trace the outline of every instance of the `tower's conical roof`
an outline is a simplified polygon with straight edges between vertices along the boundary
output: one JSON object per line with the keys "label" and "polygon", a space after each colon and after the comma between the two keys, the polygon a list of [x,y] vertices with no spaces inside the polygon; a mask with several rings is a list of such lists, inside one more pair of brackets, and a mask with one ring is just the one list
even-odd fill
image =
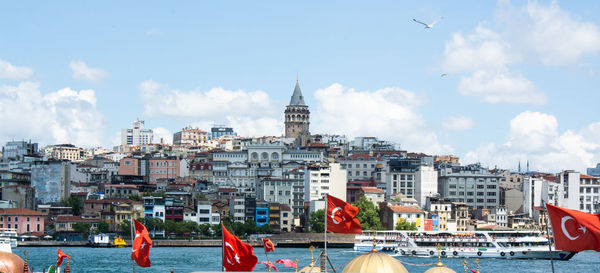
{"label": "tower's conical roof", "polygon": [[298,105],[305,106],[305,104],[301,90],[299,84],[299,83],[297,80],[293,94],[290,101],[290,105]]}

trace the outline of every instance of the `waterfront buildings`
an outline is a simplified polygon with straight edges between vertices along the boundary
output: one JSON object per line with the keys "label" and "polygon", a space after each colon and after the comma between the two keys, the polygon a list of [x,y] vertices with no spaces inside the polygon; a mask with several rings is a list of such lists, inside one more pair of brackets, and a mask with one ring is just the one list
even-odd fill
{"label": "waterfront buildings", "polygon": [[420,208],[416,206],[404,206],[396,204],[390,203],[383,203],[380,207],[382,215],[382,224],[386,230],[394,230],[399,221],[405,221],[412,224],[413,222],[420,231],[424,230],[424,226],[425,212]]}
{"label": "waterfront buildings", "polygon": [[444,165],[439,167],[438,186],[438,190],[441,196],[459,202],[463,202],[469,207],[473,209],[490,208],[495,208],[500,204],[499,199],[500,195],[499,182],[500,176],[492,173],[478,164],[471,164],[473,165],[462,166]]}
{"label": "waterfront buildings", "polygon": [[0,208],[0,228],[16,229],[18,234],[23,234],[28,233],[35,232],[44,233],[44,223],[46,214],[28,209],[22,208]]}
{"label": "waterfront buildings", "polygon": [[132,128],[122,129],[121,132],[121,145],[124,146],[132,145],[135,146],[147,145],[152,143],[153,134],[153,130],[145,128],[145,122],[138,119],[132,123]]}

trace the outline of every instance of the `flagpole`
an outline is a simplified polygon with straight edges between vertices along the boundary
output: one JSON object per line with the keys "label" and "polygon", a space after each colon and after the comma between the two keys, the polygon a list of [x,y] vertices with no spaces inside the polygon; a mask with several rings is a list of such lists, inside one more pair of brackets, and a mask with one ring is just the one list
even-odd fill
{"label": "flagpole", "polygon": [[[327,193],[325,203],[324,222],[324,251],[323,253],[326,258],[327,256],[327,222],[328,204],[328,197],[329,195]],[[327,270],[325,267],[325,272],[327,272]]]}
{"label": "flagpole", "polygon": [[224,236],[224,228],[225,228],[223,224],[223,218],[221,214],[221,218],[222,232],[222,250],[221,255],[222,253],[222,259],[221,268],[222,272],[225,272],[224,263],[224,251],[225,247]]}
{"label": "flagpole", "polygon": [[[131,240],[132,253],[134,250],[134,242],[135,226],[134,228],[135,222],[135,218],[134,220],[132,216],[132,220],[130,224]],[[132,258],[132,272],[135,273],[135,263]]]}
{"label": "flagpole", "polygon": [[552,248],[552,244],[553,240],[550,239],[550,235],[549,231],[548,226],[550,223],[549,214],[547,208],[546,208],[545,212],[547,213],[546,216],[547,216],[546,223],[546,230],[549,242],[550,258],[552,270],[553,273],[555,272],[553,259]]}
{"label": "flagpole", "polygon": [[268,271],[269,272],[271,272],[270,262],[268,257],[266,249],[264,249],[265,251],[265,255],[267,263]]}

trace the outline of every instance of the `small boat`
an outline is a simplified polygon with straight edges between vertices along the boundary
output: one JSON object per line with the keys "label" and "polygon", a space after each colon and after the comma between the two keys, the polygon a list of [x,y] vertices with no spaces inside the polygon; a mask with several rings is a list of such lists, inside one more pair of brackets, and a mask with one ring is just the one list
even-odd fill
{"label": "small boat", "polygon": [[122,248],[126,246],[126,242],[120,237],[116,237],[113,241],[113,245],[118,248]]}
{"label": "small boat", "polygon": [[18,235],[17,233],[17,229],[3,228],[1,228],[0,231],[0,240],[4,241],[8,241],[10,244],[11,248],[16,248],[17,246],[17,239]]}
{"label": "small boat", "polygon": [[105,234],[97,234],[93,235],[90,235],[88,238],[89,244],[93,247],[109,247],[110,245],[110,243],[109,236]]}

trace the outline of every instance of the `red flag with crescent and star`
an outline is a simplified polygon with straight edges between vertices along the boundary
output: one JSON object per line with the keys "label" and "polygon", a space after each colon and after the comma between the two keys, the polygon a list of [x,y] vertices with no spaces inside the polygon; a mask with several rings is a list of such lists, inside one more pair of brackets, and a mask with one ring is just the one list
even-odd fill
{"label": "red flag with crescent and star", "polygon": [[344,233],[348,234],[355,233],[362,233],[362,227],[358,219],[355,218],[359,212],[359,208],[351,205],[343,200],[337,198],[327,194],[327,212],[326,216],[327,226],[327,231],[338,233]]}
{"label": "red flag with crescent and star", "polygon": [[265,250],[265,253],[269,252],[273,252],[274,250],[274,245],[272,241],[268,238],[263,238],[262,241],[263,241],[263,245]]}
{"label": "red flag with crescent and star", "polygon": [[149,258],[150,248],[152,248],[152,241],[147,230],[145,226],[136,220],[134,220],[135,226],[135,238],[133,242],[133,247],[131,255],[131,259],[135,261],[139,267],[151,267],[151,262]]}
{"label": "red flag with crescent and star", "polygon": [[258,261],[257,257],[253,254],[253,247],[249,244],[242,242],[239,238],[232,234],[222,225],[223,239],[223,266],[226,272],[242,271],[247,272],[251,272],[254,268]]}
{"label": "red flag with crescent and star", "polygon": [[546,204],[554,236],[555,246],[557,250],[575,251],[592,250],[600,251],[600,215],[587,213],[575,210],[568,209]]}
{"label": "red flag with crescent and star", "polygon": [[58,248],[57,249],[58,256],[57,260],[56,265],[59,268],[62,263],[64,258],[70,259],[70,256],[67,255]]}

